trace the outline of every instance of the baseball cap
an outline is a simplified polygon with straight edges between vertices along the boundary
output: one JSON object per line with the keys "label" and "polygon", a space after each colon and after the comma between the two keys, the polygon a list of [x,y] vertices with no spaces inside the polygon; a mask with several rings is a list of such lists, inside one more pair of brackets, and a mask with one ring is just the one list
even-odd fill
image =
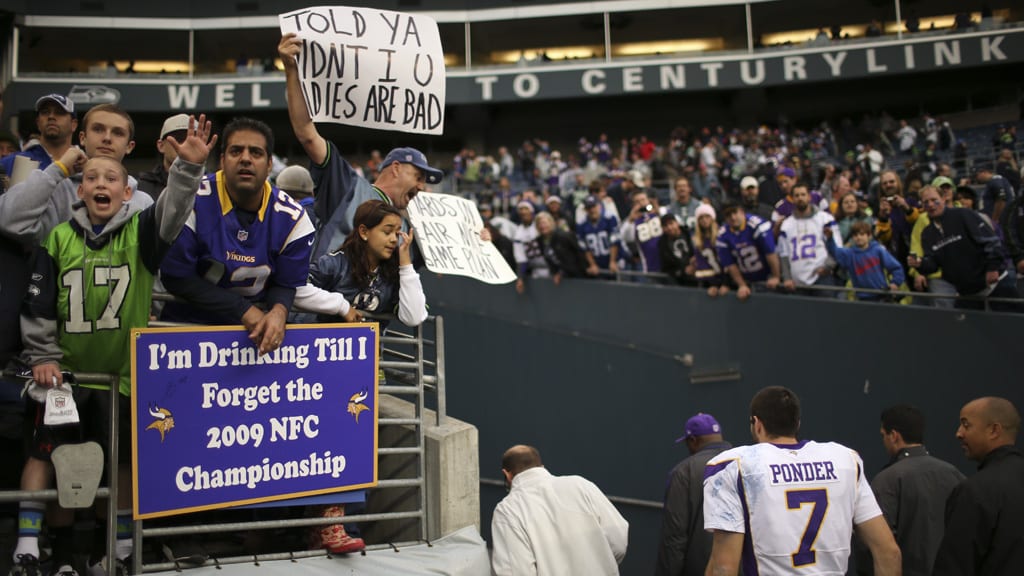
{"label": "baseball cap", "polygon": [[314,193],[314,184],[308,170],[304,167],[300,165],[291,165],[283,169],[276,178],[275,183],[278,188],[287,192],[303,192],[309,194]]}
{"label": "baseball cap", "polygon": [[69,114],[74,114],[74,103],[65,96],[56,93],[43,96],[36,100],[35,109],[38,112],[42,104],[48,101],[53,101]]}
{"label": "baseball cap", "polygon": [[584,206],[587,208],[593,207],[598,205],[599,201],[597,197],[593,195],[590,195],[585,198],[583,202]]}
{"label": "baseball cap", "polygon": [[552,194],[548,196],[548,197],[545,201],[546,204],[551,204],[552,202],[556,202],[560,204],[562,203],[562,199],[559,195],[555,194]]}
{"label": "baseball cap", "polygon": [[685,425],[685,432],[683,436],[676,439],[675,443],[679,443],[693,437],[702,436],[721,433],[721,427],[715,418],[709,414],[699,413],[688,419]]}
{"label": "baseball cap", "polygon": [[187,130],[189,123],[189,115],[182,113],[167,118],[163,124],[160,133],[160,140],[164,139],[170,133]]}
{"label": "baseball cap", "polygon": [[483,203],[478,206],[478,211],[482,212],[485,211],[493,211],[493,208],[491,204],[487,203]]}
{"label": "baseball cap", "polygon": [[437,184],[442,181],[444,174],[440,169],[434,168],[429,165],[425,156],[422,152],[414,148],[408,147],[400,147],[392,150],[388,153],[381,165],[383,168],[395,162],[406,163],[411,164],[424,172],[426,182],[430,184]]}
{"label": "baseball cap", "polygon": [[745,189],[749,187],[759,187],[759,183],[758,183],[757,179],[751,176],[745,176],[741,181],[740,188]]}
{"label": "baseball cap", "polygon": [[632,170],[627,174],[628,178],[632,181],[635,186],[639,188],[645,188],[645,182],[643,176],[640,172],[636,170]]}
{"label": "baseball cap", "polygon": [[786,176],[790,178],[795,178],[796,176],[795,172],[792,168],[783,166],[777,170],[777,176]]}
{"label": "baseball cap", "polygon": [[955,184],[949,177],[943,176],[938,176],[932,180],[931,185],[936,188],[939,188],[943,186],[949,186],[955,188]]}

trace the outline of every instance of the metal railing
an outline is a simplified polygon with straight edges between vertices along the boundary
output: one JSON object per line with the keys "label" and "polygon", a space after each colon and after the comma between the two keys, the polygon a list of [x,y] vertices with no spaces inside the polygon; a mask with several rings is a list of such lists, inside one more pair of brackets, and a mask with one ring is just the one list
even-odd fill
{"label": "metal railing", "polygon": [[[427,485],[425,449],[425,427],[442,425],[446,417],[444,358],[444,326],[442,317],[430,316],[419,327],[398,329],[393,315],[364,314],[370,320],[392,321],[381,338],[381,359],[379,364],[388,382],[378,385],[378,393],[411,397],[414,410],[412,418],[378,417],[378,427],[399,426],[415,428],[415,445],[378,448],[378,460],[394,456],[416,458],[415,475],[411,478],[379,478],[377,485],[367,491],[396,490],[416,490],[418,505],[412,510],[344,515],[343,523],[366,523],[413,519],[418,525],[418,538],[404,542],[387,542],[368,546],[367,549],[394,548],[427,540]],[[218,558],[211,556],[200,563],[189,564],[169,558],[169,562],[144,563],[144,545],[147,538],[213,534],[229,532],[291,528],[299,529],[341,523],[339,517],[314,517],[281,520],[188,524],[152,527],[140,520],[133,523],[132,572],[136,574],[198,566],[290,559],[330,555],[326,550],[305,550]],[[107,486],[97,489],[96,498],[108,498],[106,558],[116,558],[117,506],[118,487],[116,470],[118,466],[118,394],[111,394],[111,418],[108,431],[110,437],[107,458]],[[54,501],[58,499],[58,489],[37,491],[0,491],[0,502],[34,501]],[[116,391],[120,375],[75,373],[75,382],[82,384],[106,384]],[[435,421],[424,420],[427,392],[437,404]],[[150,327],[183,326],[179,323],[152,321]],[[154,300],[173,300],[170,296],[154,293]],[[433,338],[428,338],[428,328],[432,328]],[[281,501],[280,506],[289,506],[289,501]]]}

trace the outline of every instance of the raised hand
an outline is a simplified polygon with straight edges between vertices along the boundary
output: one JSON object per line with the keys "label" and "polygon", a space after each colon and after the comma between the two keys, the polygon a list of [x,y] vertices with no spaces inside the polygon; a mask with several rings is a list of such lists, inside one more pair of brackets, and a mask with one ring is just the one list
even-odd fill
{"label": "raised hand", "polygon": [[411,227],[407,233],[402,231],[398,232],[400,238],[399,255],[399,262],[401,266],[412,264],[411,253],[411,248],[414,231]]}
{"label": "raised hand", "polygon": [[69,173],[68,175],[80,173],[85,163],[88,158],[83,150],[77,146],[71,146],[61,157],[59,160],[65,167]]}
{"label": "raised hand", "polygon": [[296,33],[287,33],[281,37],[278,47],[278,52],[283,64],[287,68],[296,66],[296,58],[301,51],[303,41],[297,37]]}
{"label": "raised hand", "polygon": [[197,122],[194,116],[190,116],[186,139],[181,143],[177,142],[173,136],[168,135],[165,140],[175,151],[179,157],[186,161],[196,164],[204,164],[219,138],[216,134],[211,137],[212,123],[206,119],[205,114],[201,114]]}

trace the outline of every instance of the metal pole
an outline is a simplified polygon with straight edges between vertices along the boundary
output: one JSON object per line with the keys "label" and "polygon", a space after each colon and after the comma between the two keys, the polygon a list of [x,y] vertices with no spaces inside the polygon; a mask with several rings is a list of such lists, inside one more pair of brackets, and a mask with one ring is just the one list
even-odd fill
{"label": "metal pole", "polygon": [[748,1],[745,5],[746,28],[747,34],[747,45],[748,53],[753,53],[753,41],[752,18],[752,12],[750,3]]}
{"label": "metal pole", "polygon": [[471,51],[471,24],[468,20],[465,24],[465,66],[468,72],[471,68],[472,64]]}
{"label": "metal pole", "polygon": [[604,27],[604,35],[605,57],[605,62],[611,62],[611,42],[610,19],[610,15],[607,11],[603,13]]}
{"label": "metal pole", "polygon": [[110,378],[110,396],[111,412],[107,460],[107,473],[110,495],[108,499],[107,514],[107,543],[106,550],[108,573],[114,573],[113,568],[116,564],[116,554],[117,518],[119,495],[118,460],[119,440],[118,436],[119,418],[119,402],[120,398],[119,385],[119,376],[115,375]]}
{"label": "metal pole", "polygon": [[901,0],[894,0],[897,25],[897,38],[902,40],[902,27],[901,4]]}
{"label": "metal pole", "polygon": [[13,29],[11,75],[12,79],[16,79],[19,75],[18,65],[19,57],[20,35],[20,28],[16,26]]}
{"label": "metal pole", "polygon": [[437,316],[435,320],[435,361],[437,408],[437,425],[441,426],[446,423],[445,355],[444,324],[443,317]]}
{"label": "metal pole", "polygon": [[190,29],[189,32],[188,48],[189,58],[189,78],[194,78],[195,74],[195,33],[194,29]]}

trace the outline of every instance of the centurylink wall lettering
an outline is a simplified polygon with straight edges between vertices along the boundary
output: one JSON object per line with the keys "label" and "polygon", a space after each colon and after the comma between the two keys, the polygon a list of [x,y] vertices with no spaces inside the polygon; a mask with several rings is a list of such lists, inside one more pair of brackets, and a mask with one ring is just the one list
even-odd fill
{"label": "centurylink wall lettering", "polygon": [[[923,38],[771,50],[750,53],[605,62],[591,60],[549,63],[518,67],[466,70],[452,69],[447,72],[446,101],[448,105],[696,91],[810,83],[1014,63],[1024,60],[1024,28],[960,34],[931,35]],[[286,109],[283,74],[260,76],[220,76],[212,78],[141,77],[109,78],[70,77],[66,78],[19,76],[11,83],[7,101],[12,110],[31,109],[39,93],[66,93],[81,106],[120,101],[130,110],[145,111],[237,110]]]}

